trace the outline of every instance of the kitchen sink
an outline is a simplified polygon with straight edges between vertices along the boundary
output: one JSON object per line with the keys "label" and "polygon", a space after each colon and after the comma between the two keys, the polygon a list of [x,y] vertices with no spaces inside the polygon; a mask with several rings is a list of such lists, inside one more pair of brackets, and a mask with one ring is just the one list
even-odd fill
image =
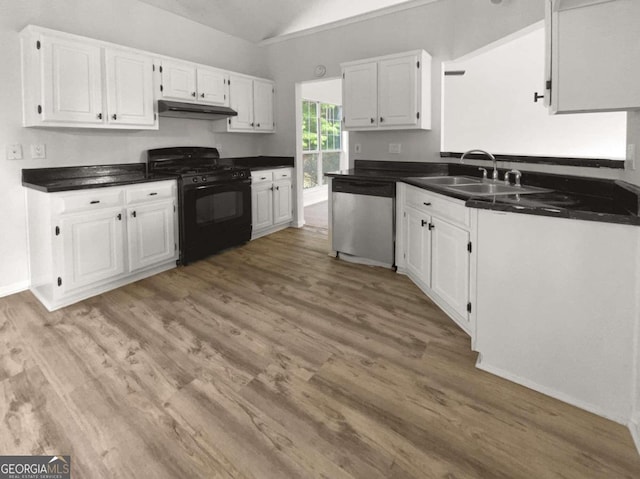
{"label": "kitchen sink", "polygon": [[444,185],[471,185],[480,183],[483,181],[479,178],[472,177],[466,176],[440,176],[436,177],[424,177],[418,178],[423,182],[429,184],[446,186]]}
{"label": "kitchen sink", "polygon": [[551,190],[541,188],[510,185],[498,183],[481,182],[476,184],[460,184],[447,186],[447,189],[460,193],[467,194],[471,196],[486,196],[495,195],[518,194],[530,194],[548,192]]}

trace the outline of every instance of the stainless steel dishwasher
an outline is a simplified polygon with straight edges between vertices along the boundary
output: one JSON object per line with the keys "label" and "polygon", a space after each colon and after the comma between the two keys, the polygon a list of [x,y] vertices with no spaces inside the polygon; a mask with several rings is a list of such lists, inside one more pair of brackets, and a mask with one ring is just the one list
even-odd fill
{"label": "stainless steel dishwasher", "polygon": [[333,248],[338,255],[342,253],[372,260],[391,266],[395,265],[395,204],[395,182],[340,178],[336,176],[332,181],[332,234]]}

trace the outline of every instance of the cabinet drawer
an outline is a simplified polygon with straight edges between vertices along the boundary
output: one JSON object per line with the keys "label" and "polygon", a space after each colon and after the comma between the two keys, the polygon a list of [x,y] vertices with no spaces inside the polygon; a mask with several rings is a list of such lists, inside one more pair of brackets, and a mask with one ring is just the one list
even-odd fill
{"label": "cabinet drawer", "polygon": [[162,182],[146,183],[142,185],[138,185],[128,188],[126,192],[126,204],[134,204],[172,198],[174,189],[175,181],[166,181]]}
{"label": "cabinet drawer", "polygon": [[255,184],[263,182],[269,182],[273,181],[274,176],[272,170],[263,170],[261,171],[255,171],[251,172],[252,179],[252,183]]}
{"label": "cabinet drawer", "polygon": [[124,204],[124,188],[97,188],[95,189],[89,189],[71,193],[63,193],[56,197],[53,202],[53,211],[59,214],[102,209],[121,206]]}
{"label": "cabinet drawer", "polygon": [[430,215],[446,219],[463,226],[470,227],[470,213],[468,208],[461,202],[418,188],[409,185],[406,190],[406,202],[415,208]]}
{"label": "cabinet drawer", "polygon": [[291,179],[292,175],[292,169],[290,168],[281,168],[283,169],[278,169],[273,171],[274,182],[280,179]]}

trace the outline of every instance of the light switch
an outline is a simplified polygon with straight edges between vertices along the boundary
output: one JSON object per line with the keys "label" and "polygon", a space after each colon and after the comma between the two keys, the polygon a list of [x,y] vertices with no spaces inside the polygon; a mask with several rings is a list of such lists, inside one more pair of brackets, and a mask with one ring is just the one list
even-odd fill
{"label": "light switch", "polygon": [[354,152],[357,153],[361,153],[362,149],[362,145],[360,143],[356,143],[354,146]]}

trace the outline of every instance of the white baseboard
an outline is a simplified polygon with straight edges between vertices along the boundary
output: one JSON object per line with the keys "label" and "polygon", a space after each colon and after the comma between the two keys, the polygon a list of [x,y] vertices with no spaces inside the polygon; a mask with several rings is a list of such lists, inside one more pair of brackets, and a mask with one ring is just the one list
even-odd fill
{"label": "white baseboard", "polygon": [[566,403],[613,421],[623,425],[629,425],[629,418],[610,411],[603,410],[602,408],[580,400],[564,393],[539,384],[535,382],[521,377],[493,366],[482,361],[482,354],[479,354],[476,364],[477,368],[508,380]]}
{"label": "white baseboard", "polygon": [[637,449],[640,455],[640,413],[636,414],[629,423],[628,426],[629,429]]}
{"label": "white baseboard", "polygon": [[0,287],[0,297],[4,297],[13,294],[21,292],[27,290],[29,287],[29,280],[18,282],[4,287]]}

